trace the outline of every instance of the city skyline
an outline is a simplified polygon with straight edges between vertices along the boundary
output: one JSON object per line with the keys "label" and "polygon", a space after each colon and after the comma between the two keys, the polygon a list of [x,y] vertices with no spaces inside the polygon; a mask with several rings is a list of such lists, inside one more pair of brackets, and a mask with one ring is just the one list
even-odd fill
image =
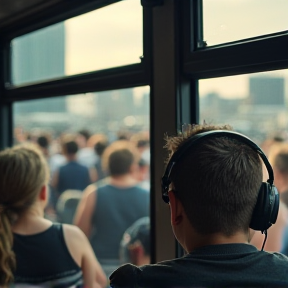
{"label": "city skyline", "polygon": [[[64,21],[65,31],[65,68],[63,76],[75,74],[140,62],[140,58],[143,53],[142,42],[142,7],[139,0],[124,0],[108,6]],[[284,12],[288,10],[288,0],[253,0],[234,0],[232,5],[231,0],[203,0],[203,7],[204,39],[212,43],[222,42],[245,38],[279,31],[288,26],[288,17],[282,17]],[[249,74],[214,79],[200,80],[200,95],[216,92],[224,98],[243,98],[247,97]],[[272,75],[284,77],[286,83],[285,94],[287,99],[288,69],[278,71],[266,72],[262,75]],[[44,29],[52,29],[54,25],[46,28]],[[42,29],[32,33],[40,33]]]}

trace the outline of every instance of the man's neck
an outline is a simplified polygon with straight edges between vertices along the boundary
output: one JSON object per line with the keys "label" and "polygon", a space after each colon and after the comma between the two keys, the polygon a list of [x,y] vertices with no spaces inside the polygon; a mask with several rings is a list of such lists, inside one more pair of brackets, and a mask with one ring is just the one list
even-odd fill
{"label": "man's neck", "polygon": [[76,154],[69,154],[65,155],[65,156],[68,162],[76,161],[77,157]]}
{"label": "man's neck", "polygon": [[222,234],[218,233],[207,235],[198,235],[194,237],[193,242],[192,240],[190,244],[188,241],[186,245],[187,247],[187,251],[192,252],[194,249],[199,248],[205,246],[213,245],[228,244],[248,244],[249,242],[249,235],[243,232],[238,232],[231,236],[226,236]]}
{"label": "man's neck", "polygon": [[121,175],[115,176],[115,175],[110,177],[110,184],[117,187],[129,187],[134,186],[138,183],[130,173],[128,174]]}

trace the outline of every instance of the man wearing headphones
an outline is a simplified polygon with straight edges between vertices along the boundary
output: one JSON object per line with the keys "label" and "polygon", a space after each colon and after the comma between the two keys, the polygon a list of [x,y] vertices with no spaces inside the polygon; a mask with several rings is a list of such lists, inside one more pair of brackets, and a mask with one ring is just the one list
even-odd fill
{"label": "man wearing headphones", "polygon": [[[186,131],[178,136],[168,138],[166,146],[170,153],[169,159],[162,181],[162,199],[170,205],[172,229],[176,238],[187,253],[184,257],[171,260],[152,265],[147,265],[139,267],[127,264],[117,269],[110,277],[110,287],[248,287],[262,286],[269,287],[288,287],[288,258],[281,254],[261,251],[249,244],[251,238],[250,229],[259,230],[267,237],[267,229],[276,222],[279,205],[279,195],[273,184],[274,177],[272,168],[263,152],[253,141],[241,134],[232,131],[230,126],[191,125]],[[262,167],[261,158],[266,167],[269,175],[267,182],[262,182]]]}

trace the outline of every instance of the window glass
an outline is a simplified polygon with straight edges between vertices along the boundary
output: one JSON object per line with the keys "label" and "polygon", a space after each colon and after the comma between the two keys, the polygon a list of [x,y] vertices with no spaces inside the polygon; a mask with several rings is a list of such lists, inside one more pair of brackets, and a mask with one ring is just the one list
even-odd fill
{"label": "window glass", "polygon": [[[268,158],[274,171],[274,184],[277,188],[279,192],[281,202],[276,224],[272,228],[268,230],[268,237],[265,246],[265,251],[280,251],[287,254],[287,211],[288,203],[287,199],[288,143],[288,136],[287,132],[288,124],[287,101],[288,74],[287,70],[261,73],[204,80],[200,80],[200,106],[201,124],[204,121],[209,124],[228,124],[232,125],[233,129],[247,136],[260,146]],[[251,244],[261,250],[264,238],[260,231],[256,231],[251,240]],[[263,181],[266,182],[269,176],[263,163]]]}
{"label": "window glass", "polygon": [[[150,244],[149,224],[150,182],[149,113],[149,86],[110,91],[18,102],[13,105],[14,125],[14,143],[32,142],[39,146],[47,158],[51,174],[49,203],[46,209],[46,218],[63,223],[72,223],[75,216],[75,225],[79,226],[89,238],[98,259],[108,275],[122,263],[133,262],[127,247],[128,240],[141,242],[146,252],[145,261],[149,264]],[[97,188],[97,203],[92,214],[84,216],[82,213],[74,215],[84,189],[92,183],[93,192]],[[123,149],[133,146],[134,163],[129,153],[112,149],[113,144],[119,139],[126,140]],[[137,219],[142,219],[137,227],[141,226],[141,230],[134,228],[133,237],[124,237],[124,233]],[[82,225],[84,221],[92,224],[88,230]],[[75,166],[80,170],[72,177]],[[101,190],[105,195],[100,197]],[[127,192],[124,196],[123,189]]]}
{"label": "window glass", "polygon": [[234,129],[245,134],[260,145],[265,139],[279,135],[286,136],[288,119],[287,106],[288,89],[287,91],[288,75],[288,70],[280,70],[278,71],[268,72],[218,78],[203,80],[199,80],[200,110],[200,123],[204,121],[208,123],[224,124],[228,124],[232,125]]}
{"label": "window glass", "polygon": [[16,38],[11,42],[12,56],[12,84],[17,85],[31,82],[98,70],[141,62],[140,58],[143,54],[142,27],[142,8],[139,1],[126,0],[102,8],[45,28],[36,31]]}
{"label": "window glass", "polygon": [[287,30],[288,24],[288,20],[286,16],[286,12],[288,9],[288,1],[284,0],[276,0],[272,1],[268,0],[231,0],[203,0],[203,31],[204,39],[209,46],[238,40]]}

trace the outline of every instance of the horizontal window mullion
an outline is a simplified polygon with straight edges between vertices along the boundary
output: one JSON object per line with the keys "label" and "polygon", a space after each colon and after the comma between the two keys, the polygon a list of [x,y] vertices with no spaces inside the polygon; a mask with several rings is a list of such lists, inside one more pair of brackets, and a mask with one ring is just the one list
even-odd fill
{"label": "horizontal window mullion", "polygon": [[207,48],[190,53],[189,58],[183,64],[183,72],[187,75],[197,78],[204,78],[226,76],[246,73],[250,73],[270,70],[283,69],[288,67],[288,55],[287,51],[288,43],[288,35],[284,34],[265,38],[237,43],[232,43],[224,45]]}
{"label": "horizontal window mullion", "polygon": [[32,99],[37,99],[45,97],[49,97],[65,95],[70,95],[89,92],[95,92],[140,86],[149,84],[147,74],[143,68],[144,66],[141,62],[140,64],[136,64],[124,66],[117,68],[110,69],[88,73],[65,77],[50,81],[45,81],[29,85],[25,85],[17,87],[8,87],[4,90],[4,94],[2,98],[2,102],[9,102]]}

